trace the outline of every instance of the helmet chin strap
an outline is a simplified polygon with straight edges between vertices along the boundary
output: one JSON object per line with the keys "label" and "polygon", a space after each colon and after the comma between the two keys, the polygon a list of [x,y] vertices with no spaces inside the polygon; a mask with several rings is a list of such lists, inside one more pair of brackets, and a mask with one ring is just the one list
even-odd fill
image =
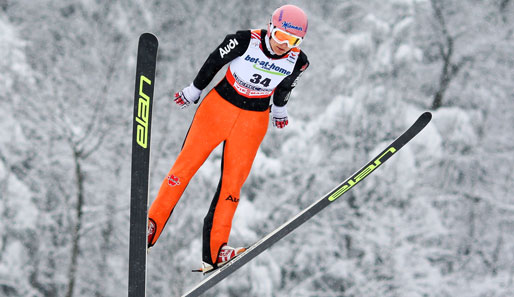
{"label": "helmet chin strap", "polygon": [[266,34],[265,39],[265,44],[269,52],[274,54],[277,55],[278,55],[278,54],[274,52],[271,46],[270,41],[270,35],[268,34]]}
{"label": "helmet chin strap", "polygon": [[267,33],[265,37],[265,43],[267,48],[269,52],[275,54],[271,46],[270,42],[272,26],[271,20],[270,18],[270,22],[268,24]]}

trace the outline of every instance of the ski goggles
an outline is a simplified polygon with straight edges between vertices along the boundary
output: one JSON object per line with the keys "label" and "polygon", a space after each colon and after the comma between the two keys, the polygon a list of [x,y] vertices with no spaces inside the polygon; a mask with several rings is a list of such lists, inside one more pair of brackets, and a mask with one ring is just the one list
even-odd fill
{"label": "ski goggles", "polygon": [[288,47],[291,48],[299,46],[299,45],[303,40],[303,38],[301,37],[296,36],[287,32],[276,27],[275,26],[272,30],[271,35],[274,40],[278,43],[280,44],[287,43]]}

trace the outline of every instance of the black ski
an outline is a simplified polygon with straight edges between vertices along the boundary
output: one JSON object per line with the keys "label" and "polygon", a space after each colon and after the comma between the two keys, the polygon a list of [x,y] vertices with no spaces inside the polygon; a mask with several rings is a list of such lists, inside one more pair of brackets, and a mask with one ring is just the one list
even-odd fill
{"label": "black ski", "polygon": [[149,33],[145,33],[140,36],[138,47],[135,86],[134,108],[133,121],[132,156],[131,182],[130,225],[129,271],[128,297],[144,297],[146,293],[146,287],[147,223],[149,168],[150,152],[151,124],[152,108],[158,41],[156,37]]}
{"label": "black ski", "polygon": [[196,286],[181,297],[189,297],[198,296],[222,280],[268,248],[305,222],[314,216],[349,190],[379,167],[419,133],[430,121],[432,116],[430,112],[424,112],[417,120],[414,124],[384,150],[358,171],[327,194],[294,217],[270,233],[259,241],[250,246],[247,250],[222,267],[216,270]]}

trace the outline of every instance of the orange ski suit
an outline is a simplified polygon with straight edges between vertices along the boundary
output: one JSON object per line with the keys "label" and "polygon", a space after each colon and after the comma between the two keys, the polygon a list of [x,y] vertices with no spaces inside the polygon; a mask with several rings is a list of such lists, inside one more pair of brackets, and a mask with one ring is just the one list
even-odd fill
{"label": "orange ski suit", "polygon": [[154,241],[159,236],[164,225],[190,180],[209,155],[220,143],[224,142],[221,181],[204,222],[204,241],[206,236],[210,238],[210,249],[211,261],[215,264],[218,251],[228,240],[233,216],[239,201],[241,187],[249,174],[253,161],[261,142],[267,131],[269,115],[269,111],[250,111],[241,109],[233,105],[221,97],[216,90],[212,90],[203,100],[197,111],[180,154],[163,183],[157,196],[149,211],[149,217],[155,221],[157,226]]}
{"label": "orange ski suit", "polygon": [[225,64],[231,63],[226,75],[205,97],[198,108],[193,120],[182,149],[168,175],[163,181],[157,196],[149,210],[149,219],[155,223],[155,234],[149,240],[149,246],[154,245],[172,213],[174,208],[193,176],[215,148],[223,142],[222,174],[219,185],[204,221],[203,236],[203,261],[215,266],[220,249],[228,242],[233,217],[240,198],[240,191],[249,174],[255,156],[268,128],[270,99],[273,95],[273,104],[284,107],[299,75],[309,66],[306,55],[298,49],[293,49],[287,54],[280,56],[273,55],[263,44],[266,38],[266,30],[247,30],[227,35],[226,39],[210,55],[193,82],[196,87],[201,90],[207,86],[214,76]]}

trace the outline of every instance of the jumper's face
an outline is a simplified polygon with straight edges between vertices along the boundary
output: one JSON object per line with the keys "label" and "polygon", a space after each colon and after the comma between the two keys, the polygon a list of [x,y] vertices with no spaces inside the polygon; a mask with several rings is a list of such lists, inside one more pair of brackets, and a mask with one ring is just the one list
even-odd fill
{"label": "jumper's face", "polygon": [[290,50],[289,46],[285,43],[280,44],[277,42],[272,38],[270,38],[270,44],[272,49],[274,53],[278,55],[282,55],[286,53]]}

